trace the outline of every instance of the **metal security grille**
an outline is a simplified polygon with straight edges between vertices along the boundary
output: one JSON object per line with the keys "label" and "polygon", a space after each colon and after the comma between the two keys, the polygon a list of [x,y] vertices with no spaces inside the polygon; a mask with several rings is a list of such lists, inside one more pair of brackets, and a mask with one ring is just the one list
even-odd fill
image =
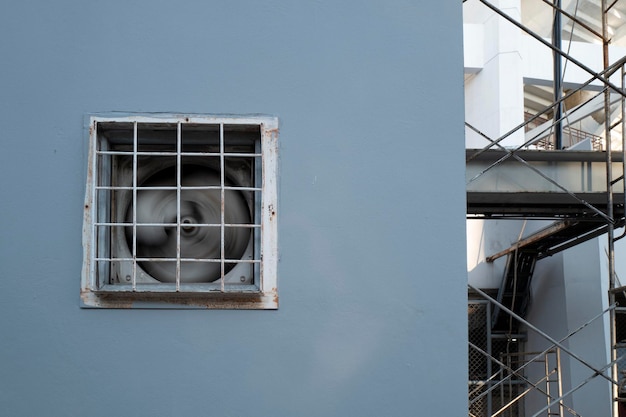
{"label": "metal security grille", "polygon": [[275,276],[276,238],[275,234],[276,196],[275,142],[277,129],[275,119],[191,117],[169,117],[165,118],[133,117],[121,119],[94,118],[90,126],[90,171],[86,209],[89,213],[88,270],[88,290],[93,293],[183,293],[255,294],[276,291],[275,278],[268,278],[266,265]]}

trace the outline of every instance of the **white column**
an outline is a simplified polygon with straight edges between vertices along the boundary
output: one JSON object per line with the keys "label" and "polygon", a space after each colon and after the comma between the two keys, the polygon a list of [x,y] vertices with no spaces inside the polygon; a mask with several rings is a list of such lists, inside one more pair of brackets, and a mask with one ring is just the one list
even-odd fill
{"label": "white column", "polygon": [[[474,36],[466,40],[467,55],[482,55],[484,62],[481,70],[466,76],[465,96],[466,121],[474,126],[493,139],[496,139],[523,122],[523,70],[521,50],[521,30],[497,14],[478,2],[465,2],[464,7],[465,23],[482,26],[482,36]],[[521,13],[520,0],[497,0],[492,3],[505,13],[519,21]],[[488,144],[486,140],[473,132],[466,130],[466,147],[471,148],[481,148]],[[500,143],[505,146],[510,147],[521,145],[524,141],[524,133],[521,129]],[[482,45],[476,43],[481,41]]]}

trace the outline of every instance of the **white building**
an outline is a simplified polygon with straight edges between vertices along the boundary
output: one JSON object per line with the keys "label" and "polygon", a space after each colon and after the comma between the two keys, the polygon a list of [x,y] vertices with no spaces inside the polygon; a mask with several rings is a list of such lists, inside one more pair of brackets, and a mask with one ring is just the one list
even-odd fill
{"label": "white building", "polygon": [[[503,209],[486,204],[470,212],[467,224],[469,285],[485,292],[524,318],[525,322],[512,318],[494,303],[482,303],[486,298],[470,290],[470,389],[470,415],[492,415],[504,408],[503,415],[567,415],[600,416],[618,415],[617,386],[609,381],[619,379],[612,370],[611,311],[616,311],[617,341],[621,341],[619,310],[610,309],[609,287],[620,287],[619,277],[625,274],[626,247],[618,239],[612,248],[606,235],[620,236],[624,190],[621,158],[613,157],[612,192],[606,193],[606,125],[611,126],[611,150],[622,150],[621,96],[613,87],[622,87],[619,67],[611,77],[593,76],[604,71],[603,39],[611,38],[607,49],[609,66],[626,56],[626,3],[603,4],[598,0],[562,1],[561,23],[555,20],[551,1],[507,0],[488,2],[469,0],[464,3],[466,147],[474,150],[490,146],[498,155],[484,162],[487,152],[475,159],[476,151],[468,151],[468,205],[475,203],[472,191],[499,191],[497,199]],[[561,149],[553,152],[557,127],[553,124],[559,98],[563,96]],[[565,54],[560,63],[561,80],[555,84],[555,61],[551,45]],[[506,151],[530,149],[533,153],[509,155],[506,161],[495,163]],[[605,81],[609,81],[609,112],[604,112]],[[561,45],[553,41],[552,28],[561,26]],[[610,193],[614,198],[613,214],[605,200]],[[514,369],[524,367],[511,377],[502,362]],[[592,191],[599,191],[603,199],[579,201],[594,197]],[[616,228],[606,226],[609,222],[602,214],[616,222]],[[603,38],[603,5],[606,11],[605,34]],[[518,157],[530,163],[530,168],[514,158]],[[496,166],[480,175],[493,162]],[[588,188],[578,190],[579,182]],[[555,87],[562,95],[555,96]]]}

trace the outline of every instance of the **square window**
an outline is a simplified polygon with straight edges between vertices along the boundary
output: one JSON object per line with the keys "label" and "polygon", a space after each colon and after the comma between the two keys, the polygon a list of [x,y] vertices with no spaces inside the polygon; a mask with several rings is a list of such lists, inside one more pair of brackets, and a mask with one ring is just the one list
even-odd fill
{"label": "square window", "polygon": [[197,116],[161,116],[91,117],[89,135],[89,162],[84,217],[84,262],[81,289],[82,307],[122,308],[139,307],[165,307],[273,309],[278,308],[277,281],[277,157],[278,120],[273,117]]}

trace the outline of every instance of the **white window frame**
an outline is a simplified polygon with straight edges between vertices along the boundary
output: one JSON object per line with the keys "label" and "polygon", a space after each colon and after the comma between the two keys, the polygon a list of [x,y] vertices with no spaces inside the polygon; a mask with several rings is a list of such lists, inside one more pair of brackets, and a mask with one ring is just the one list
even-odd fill
{"label": "white window frame", "polygon": [[[278,183],[278,118],[271,116],[233,116],[160,114],[156,115],[131,115],[121,116],[89,116],[89,149],[83,229],[83,248],[84,254],[81,284],[81,307],[88,308],[195,308],[218,309],[278,309],[277,274],[278,253],[277,244]],[[136,153],[137,126],[144,124],[177,124],[180,143],[180,127],[186,124],[201,125],[218,125],[224,141],[224,126],[243,125],[259,126],[260,133],[261,173],[260,207],[255,208],[260,211],[260,257],[252,286],[224,286],[223,279],[220,287],[189,284],[181,286],[179,282],[174,286],[146,285],[136,284],[135,278],[131,289],[128,285],[98,284],[96,266],[98,258],[96,253],[97,245],[96,223],[98,206],[97,193],[99,173],[98,158],[98,127],[100,123],[134,124]],[[181,151],[178,147],[178,159]]]}

